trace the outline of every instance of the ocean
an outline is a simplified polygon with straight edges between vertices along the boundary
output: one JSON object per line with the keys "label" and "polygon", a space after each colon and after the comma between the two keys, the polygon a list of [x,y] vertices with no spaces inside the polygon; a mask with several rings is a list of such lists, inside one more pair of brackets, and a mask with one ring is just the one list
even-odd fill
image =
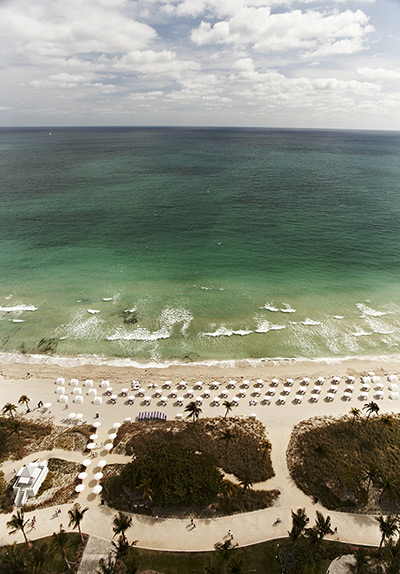
{"label": "ocean", "polygon": [[1,205],[0,244],[0,352],[130,360],[137,363],[257,360],[265,358],[311,358],[399,354],[400,335],[400,133],[391,132],[201,128],[0,128],[0,183]]}

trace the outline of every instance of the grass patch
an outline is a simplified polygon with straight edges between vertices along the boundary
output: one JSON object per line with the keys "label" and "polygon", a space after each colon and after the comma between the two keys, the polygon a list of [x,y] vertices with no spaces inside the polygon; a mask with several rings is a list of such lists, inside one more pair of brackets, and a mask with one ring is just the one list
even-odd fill
{"label": "grass patch", "polygon": [[22,458],[28,454],[35,451],[47,448],[52,448],[51,443],[52,441],[51,436],[54,429],[53,425],[46,423],[40,423],[27,421],[22,418],[14,418],[0,417],[0,463],[8,459],[17,460]]}
{"label": "grass patch", "polygon": [[395,513],[400,511],[400,475],[398,471],[400,464],[400,418],[396,416],[386,416],[372,417],[368,422],[355,420],[348,416],[340,419],[334,419],[326,417],[303,421],[294,428],[287,452],[287,460],[291,476],[299,487],[307,494],[318,498],[327,509],[361,510],[367,512]]}

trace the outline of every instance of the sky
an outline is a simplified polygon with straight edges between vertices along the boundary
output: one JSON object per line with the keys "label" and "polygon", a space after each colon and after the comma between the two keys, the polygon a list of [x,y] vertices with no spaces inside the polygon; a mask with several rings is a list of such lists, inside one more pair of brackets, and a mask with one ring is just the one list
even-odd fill
{"label": "sky", "polygon": [[239,126],[400,130],[400,0],[35,0],[0,0],[0,126]]}

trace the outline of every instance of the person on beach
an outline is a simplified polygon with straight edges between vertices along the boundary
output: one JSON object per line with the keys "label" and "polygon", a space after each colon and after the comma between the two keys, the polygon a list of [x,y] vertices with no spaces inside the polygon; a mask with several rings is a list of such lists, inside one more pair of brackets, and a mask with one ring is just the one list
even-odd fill
{"label": "person on beach", "polygon": [[192,517],[191,522],[191,524],[192,528],[196,528],[196,523],[195,525],[194,520]]}

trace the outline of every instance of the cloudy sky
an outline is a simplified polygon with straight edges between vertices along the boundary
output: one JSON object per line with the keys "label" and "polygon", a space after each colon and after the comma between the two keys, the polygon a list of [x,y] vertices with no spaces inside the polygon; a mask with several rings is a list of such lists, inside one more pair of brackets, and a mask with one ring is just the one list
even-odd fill
{"label": "cloudy sky", "polygon": [[113,125],[190,125],[331,128],[400,129],[400,0],[67,0],[0,0],[0,126]]}

